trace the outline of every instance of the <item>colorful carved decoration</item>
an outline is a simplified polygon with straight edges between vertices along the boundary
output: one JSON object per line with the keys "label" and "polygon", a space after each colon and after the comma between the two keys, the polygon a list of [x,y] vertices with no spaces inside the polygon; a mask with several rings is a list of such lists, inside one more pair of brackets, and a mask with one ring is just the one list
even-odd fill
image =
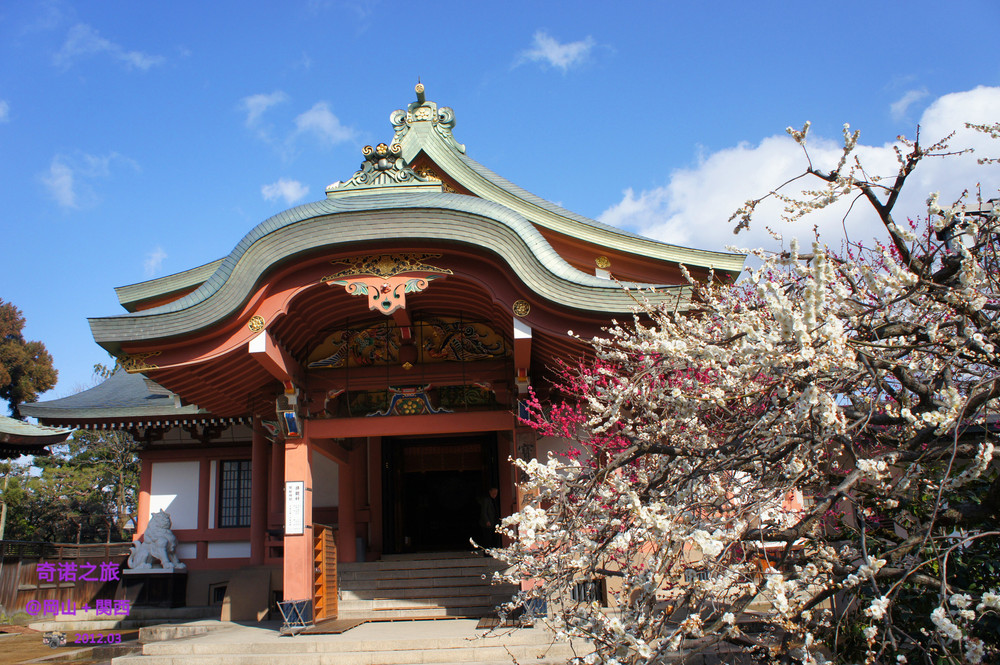
{"label": "colorful carved decoration", "polygon": [[[308,368],[338,368],[348,366],[368,366],[379,364],[396,363],[400,343],[398,327],[382,324],[358,330],[344,330],[334,333],[327,342],[319,347],[318,352],[325,353],[322,357],[311,359]],[[329,353],[332,347],[333,352]]]}
{"label": "colorful carved decoration", "polygon": [[279,438],[281,434],[278,420],[265,420],[261,419],[260,423],[263,430],[265,438],[272,442]]}
{"label": "colorful carved decoration", "polygon": [[482,324],[434,318],[426,321],[428,329],[425,334],[429,333],[424,341],[425,355],[432,359],[456,361],[472,361],[503,357],[505,347],[504,340],[488,327]]}
{"label": "colorful carved decoration", "polygon": [[149,358],[155,357],[160,355],[160,351],[146,352],[120,356],[118,360],[120,365],[129,373],[138,373],[149,370],[158,369],[158,365],[148,362]]}
{"label": "colorful carved decoration", "polygon": [[423,263],[427,258],[439,258],[439,254],[406,253],[393,255],[371,255],[332,260],[333,264],[342,264],[350,266],[319,280],[329,285],[342,285],[349,294],[367,296],[370,310],[389,315],[401,308],[405,309],[405,294],[423,291],[433,279],[454,273],[450,270]]}
{"label": "colorful carved decoration", "polygon": [[433,317],[413,322],[414,336],[418,342],[417,357],[400,357],[403,342],[400,330],[394,321],[388,320],[383,323],[359,329],[338,330],[328,337],[309,355],[308,368],[341,368],[351,366],[369,366],[404,362],[417,363],[454,362],[468,362],[506,357],[511,352],[507,341],[487,324],[467,321],[452,317]]}
{"label": "colorful carved decoration", "polygon": [[449,193],[457,193],[456,189],[443,180],[439,173],[433,168],[426,166],[421,166],[416,169],[417,173],[428,180],[441,183],[442,191]]}
{"label": "colorful carved decoration", "polygon": [[512,310],[515,315],[519,317],[527,316],[530,311],[530,303],[523,299],[519,299],[513,303]]}
{"label": "colorful carved decoration", "polygon": [[605,256],[598,256],[594,261],[594,265],[595,265],[602,270],[606,270],[611,267],[611,259]]}
{"label": "colorful carved decoration", "polygon": [[451,413],[451,410],[440,408],[434,409],[427,393],[431,386],[427,385],[410,387],[389,387],[389,405],[383,410],[368,414],[369,417],[382,417],[392,415],[416,415],[446,413]]}
{"label": "colorful carved decoration", "polygon": [[452,275],[452,271],[425,263],[426,259],[440,258],[441,254],[419,253],[404,253],[388,255],[369,255],[331,260],[332,264],[336,265],[341,264],[349,267],[321,279],[322,282],[353,276],[367,275],[387,278],[410,273],[436,273],[442,275]]}
{"label": "colorful carved decoration", "polygon": [[249,319],[248,324],[248,329],[253,332],[259,332],[264,329],[265,325],[265,320],[262,316],[258,315],[254,315]]}

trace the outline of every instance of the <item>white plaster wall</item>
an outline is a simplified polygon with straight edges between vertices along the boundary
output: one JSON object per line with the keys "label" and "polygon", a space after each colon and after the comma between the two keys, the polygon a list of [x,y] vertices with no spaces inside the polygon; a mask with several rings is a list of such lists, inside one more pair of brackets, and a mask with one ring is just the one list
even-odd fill
{"label": "white plaster wall", "polygon": [[188,461],[186,462],[153,462],[151,466],[150,515],[162,509],[170,514],[173,529],[197,529],[200,467],[200,461]]}
{"label": "white plaster wall", "polygon": [[179,543],[176,548],[176,555],[182,562],[191,559],[195,559],[197,555],[197,543]]}
{"label": "white plaster wall", "polygon": [[334,461],[324,455],[314,452],[312,463],[313,491],[313,508],[324,508],[335,507],[339,505],[339,465]]}
{"label": "white plaster wall", "polygon": [[209,559],[218,558],[246,558],[251,556],[251,545],[249,541],[225,541],[223,542],[209,542],[207,548],[207,556]]}

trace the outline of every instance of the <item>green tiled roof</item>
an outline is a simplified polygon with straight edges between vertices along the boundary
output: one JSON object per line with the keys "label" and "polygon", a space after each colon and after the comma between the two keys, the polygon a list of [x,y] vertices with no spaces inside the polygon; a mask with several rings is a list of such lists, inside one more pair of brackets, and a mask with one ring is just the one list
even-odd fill
{"label": "green tiled roof", "polygon": [[[326,248],[333,252],[351,244],[406,239],[430,243],[469,245],[488,250],[505,259],[515,275],[537,294],[566,307],[603,313],[628,313],[635,302],[617,283],[581,272],[564,261],[531,223],[513,210],[484,199],[449,193],[393,193],[328,199],[292,208],[265,220],[243,238],[201,287],[176,301],[159,307],[121,316],[89,319],[95,340],[115,353],[120,343],[163,338],[202,329],[237,311],[246,301],[261,275],[271,266],[293,259],[296,255]],[[677,303],[683,310],[690,294],[687,286],[666,285],[650,296],[651,300]]]}
{"label": "green tiled roof", "polygon": [[[453,111],[425,100],[418,85],[418,101],[391,115],[397,147],[380,145],[366,162],[365,170],[343,186],[331,185],[327,199],[291,208],[260,223],[224,259],[178,274],[117,289],[120,299],[130,315],[89,319],[96,341],[115,354],[123,343],[161,339],[193,332],[217,323],[242,308],[266,270],[310,251],[342,252],[354,243],[377,247],[380,242],[408,240],[427,246],[461,245],[491,252],[505,260],[516,277],[540,297],[564,307],[603,315],[629,313],[635,302],[617,283],[581,271],[568,264],[550,245],[538,228],[549,229],[596,245],[662,261],[738,274],[745,260],[743,255],[684,248],[650,239],[574,214],[517,186],[468,157],[451,132],[456,120]],[[446,173],[475,196],[445,193],[408,169],[422,153]],[[664,302],[683,311],[689,304],[690,290],[688,286],[662,285],[646,295],[651,302]],[[194,291],[161,307],[135,312],[136,304],[196,287]],[[355,181],[367,183],[362,187],[350,185]],[[628,286],[650,288],[649,284]]]}

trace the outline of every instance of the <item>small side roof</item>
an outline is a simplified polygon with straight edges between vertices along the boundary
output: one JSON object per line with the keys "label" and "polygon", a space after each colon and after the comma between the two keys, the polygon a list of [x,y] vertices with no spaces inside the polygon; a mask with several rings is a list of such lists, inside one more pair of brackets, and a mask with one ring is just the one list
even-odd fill
{"label": "small side roof", "polygon": [[35,425],[4,416],[0,416],[0,459],[9,459],[16,458],[22,455],[48,455],[49,453],[45,446],[63,443],[73,431],[72,429]]}
{"label": "small side roof", "polygon": [[119,367],[108,379],[92,388],[64,398],[20,405],[19,409],[22,414],[36,418],[43,422],[65,424],[85,424],[97,421],[114,421],[120,423],[133,423],[155,421],[166,422],[196,420],[203,420],[209,413],[195,405],[181,405],[173,394],[140,374],[130,374]]}

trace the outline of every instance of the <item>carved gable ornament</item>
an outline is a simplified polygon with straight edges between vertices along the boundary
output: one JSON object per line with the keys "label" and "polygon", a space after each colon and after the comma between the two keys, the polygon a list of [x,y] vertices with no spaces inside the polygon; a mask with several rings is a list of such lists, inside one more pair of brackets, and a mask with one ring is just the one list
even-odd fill
{"label": "carved gable ornament", "polygon": [[374,189],[423,187],[440,191],[440,183],[418,174],[409,167],[401,156],[401,147],[397,142],[388,145],[381,143],[374,147],[367,145],[362,150],[365,160],[358,171],[347,182],[331,184],[326,190],[328,197],[366,193]]}
{"label": "carved gable ornament", "polygon": [[466,148],[455,139],[452,131],[456,123],[455,112],[449,107],[438,107],[436,103],[426,99],[423,85],[418,83],[415,88],[417,100],[409,104],[406,111],[396,110],[389,116],[394,129],[393,143],[399,143],[414,123],[429,122],[436,133],[449,145],[459,153],[465,153]]}
{"label": "carved gable ornament", "polygon": [[343,285],[348,294],[367,297],[369,309],[388,315],[406,306],[405,299],[407,293],[414,293],[424,291],[433,279],[453,274],[450,270],[425,263],[426,259],[439,258],[439,254],[406,253],[358,256],[330,261],[335,265],[348,266],[319,280],[329,286]]}

